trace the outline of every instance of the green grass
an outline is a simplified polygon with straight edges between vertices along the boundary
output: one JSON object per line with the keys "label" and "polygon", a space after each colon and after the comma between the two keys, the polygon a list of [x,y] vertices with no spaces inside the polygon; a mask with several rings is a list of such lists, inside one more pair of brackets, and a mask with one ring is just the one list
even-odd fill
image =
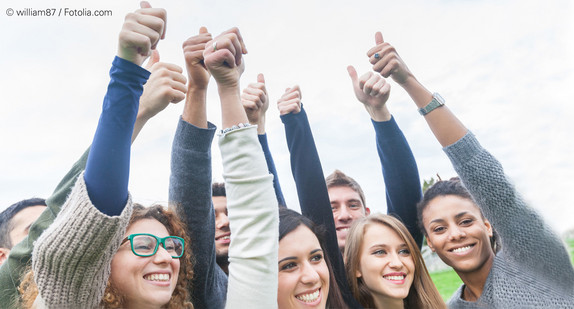
{"label": "green grass", "polygon": [[458,288],[462,283],[462,281],[454,270],[446,270],[448,271],[436,272],[430,274],[432,279],[440,294],[446,302],[448,301],[453,294]]}
{"label": "green grass", "polygon": [[[446,270],[448,271],[436,272],[430,274],[432,279],[440,294],[446,302],[448,301],[452,295],[458,288],[462,283],[462,282],[454,270]],[[566,240],[566,242],[573,266],[574,264],[574,238]]]}
{"label": "green grass", "polygon": [[574,238],[570,239],[569,238],[566,242],[568,246],[569,251],[572,263],[574,266]]}

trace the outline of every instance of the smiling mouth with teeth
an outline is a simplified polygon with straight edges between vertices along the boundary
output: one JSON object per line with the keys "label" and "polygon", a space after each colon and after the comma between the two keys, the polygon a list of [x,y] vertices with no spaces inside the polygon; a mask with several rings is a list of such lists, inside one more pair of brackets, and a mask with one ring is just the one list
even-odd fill
{"label": "smiling mouth with teeth", "polygon": [[448,251],[455,253],[461,253],[466,251],[473,247],[475,245],[469,245],[464,247],[463,247],[450,250]]}
{"label": "smiling mouth with teeth", "polygon": [[309,294],[304,294],[296,296],[295,296],[297,299],[307,303],[310,303],[315,301],[319,298],[320,294],[320,289],[319,289],[314,292]]}
{"label": "smiling mouth with teeth", "polygon": [[406,277],[406,275],[392,275],[388,276],[383,276],[384,279],[394,281],[400,281],[405,279]]}
{"label": "smiling mouth with teeth", "polygon": [[169,281],[170,279],[170,275],[168,274],[151,274],[144,276],[144,279],[150,281],[163,281],[161,282]]}

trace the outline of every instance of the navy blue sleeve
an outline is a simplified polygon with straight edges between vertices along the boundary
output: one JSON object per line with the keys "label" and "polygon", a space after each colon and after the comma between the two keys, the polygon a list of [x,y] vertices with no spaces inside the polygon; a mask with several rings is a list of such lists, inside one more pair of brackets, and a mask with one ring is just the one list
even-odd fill
{"label": "navy blue sleeve", "polygon": [[405,225],[420,248],[422,247],[423,235],[417,225],[416,204],[422,199],[422,192],[418,170],[414,156],[406,139],[392,116],[391,120],[382,122],[372,121],[376,134],[376,140],[377,148],[382,167],[383,175],[386,188],[387,213],[397,216]]}
{"label": "navy blue sleeve", "polygon": [[286,204],[280,185],[276,169],[272,155],[269,148],[267,136],[266,134],[259,134],[258,136],[259,142],[263,150],[269,172],[274,176],[273,180],[273,184],[277,200],[279,206],[286,206]]}
{"label": "navy blue sleeve", "polygon": [[143,90],[143,85],[149,77],[150,73],[132,62],[116,57],[113,62],[110,72],[110,81],[106,95],[104,99],[102,111],[88,158],[84,177],[90,199],[96,208],[109,216],[120,215],[127,201],[128,193],[129,167],[130,159],[131,138],[138,110],[139,100]]}
{"label": "navy blue sleeve", "polygon": [[280,117],[285,126],[286,137],[291,158],[291,167],[297,190],[300,205],[302,213],[316,224],[324,226],[326,233],[326,253],[331,261],[335,278],[347,305],[352,308],[361,308],[360,304],[355,300],[348,285],[342,256],[338,246],[336,231],[329,197],[324,175],[307,116],[305,111],[302,107],[298,114],[288,114]]}

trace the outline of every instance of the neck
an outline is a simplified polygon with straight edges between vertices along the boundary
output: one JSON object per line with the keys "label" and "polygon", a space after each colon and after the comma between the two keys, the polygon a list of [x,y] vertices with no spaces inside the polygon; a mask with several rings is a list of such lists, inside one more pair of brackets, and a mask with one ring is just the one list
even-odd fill
{"label": "neck", "polygon": [[465,285],[462,293],[462,298],[467,301],[476,301],[481,295],[488,276],[492,268],[493,263],[495,254],[492,254],[486,262],[477,269],[473,271],[469,272],[461,272],[457,271],[457,273]]}
{"label": "neck", "polygon": [[226,255],[222,256],[216,256],[216,262],[221,269],[228,275],[229,273],[228,266],[229,268],[229,263],[228,256]]}
{"label": "neck", "polygon": [[374,302],[377,309],[404,309],[404,300],[402,299],[395,298],[391,298],[380,295],[373,295]]}

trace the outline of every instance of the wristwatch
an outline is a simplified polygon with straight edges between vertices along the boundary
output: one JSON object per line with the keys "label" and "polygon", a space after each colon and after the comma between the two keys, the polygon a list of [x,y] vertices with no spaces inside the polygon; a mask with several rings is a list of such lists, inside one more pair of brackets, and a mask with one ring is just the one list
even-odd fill
{"label": "wristwatch", "polygon": [[419,109],[419,113],[423,116],[427,115],[429,113],[435,109],[445,104],[445,102],[444,98],[437,93],[433,93],[432,98],[432,100],[424,107]]}

